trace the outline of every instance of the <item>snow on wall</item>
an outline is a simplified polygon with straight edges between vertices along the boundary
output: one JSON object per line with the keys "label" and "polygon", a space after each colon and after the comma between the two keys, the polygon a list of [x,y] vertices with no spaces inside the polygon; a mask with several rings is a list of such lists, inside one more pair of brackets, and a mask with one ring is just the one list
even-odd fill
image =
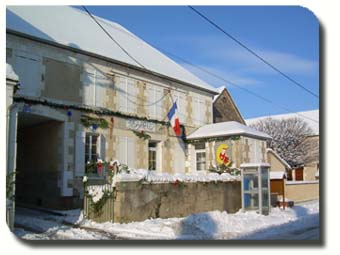
{"label": "snow on wall", "polygon": [[116,182],[137,181],[143,180],[143,179],[147,182],[151,183],[174,182],[178,181],[183,182],[202,182],[231,181],[240,180],[240,176],[233,176],[227,173],[220,174],[216,173],[210,173],[206,174],[204,173],[190,174],[186,174],[180,173],[172,175],[173,174],[154,172],[156,171],[149,171],[145,169],[134,169],[129,171],[131,173],[119,173],[113,177],[113,185],[114,187]]}

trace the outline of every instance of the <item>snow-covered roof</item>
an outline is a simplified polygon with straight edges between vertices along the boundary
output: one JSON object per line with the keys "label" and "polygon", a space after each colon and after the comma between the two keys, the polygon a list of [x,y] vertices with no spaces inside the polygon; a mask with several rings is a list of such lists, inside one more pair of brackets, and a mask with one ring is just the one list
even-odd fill
{"label": "snow-covered roof", "polygon": [[15,81],[19,81],[19,77],[18,76],[13,69],[13,68],[10,64],[6,63],[6,79],[9,79]]}
{"label": "snow-covered roof", "polygon": [[240,135],[252,137],[262,139],[272,139],[270,138],[272,137],[265,133],[256,130],[252,128],[234,121],[229,121],[231,122],[223,122],[205,125],[199,128],[188,136],[187,135],[187,139],[196,139],[214,137],[218,137],[231,136]]}
{"label": "snow-covered roof", "polygon": [[284,171],[270,171],[270,179],[273,180],[278,179],[282,179],[286,178],[286,175]]}
{"label": "snow-covered roof", "polygon": [[319,134],[319,111],[318,109],[316,110],[307,111],[294,113],[275,115],[271,115],[248,119],[245,120],[247,124],[248,125],[252,124],[260,120],[266,119],[267,118],[278,119],[299,118],[303,119],[304,121],[308,123],[309,127],[312,129],[314,134],[317,135]]}
{"label": "snow-covered roof", "polygon": [[215,95],[213,99],[213,101],[214,103],[223,91],[225,88],[225,86],[222,86],[215,89],[215,90],[218,94]]}
{"label": "snow-covered roof", "polygon": [[132,56],[141,64],[139,64],[135,61],[122,50],[118,45],[114,43],[86,12],[80,10],[69,6],[8,6],[6,10],[6,23],[7,29],[45,40],[65,46],[78,49],[95,54],[134,66],[140,67],[144,66],[147,70],[187,83],[199,88],[207,90],[213,94],[217,93],[215,89],[157,50],[133,34],[117,23],[97,17],[96,18],[100,23],[117,42]]}
{"label": "snow-covered roof", "polygon": [[291,169],[291,167],[287,162],[287,161],[282,158],[283,157],[280,157],[278,153],[270,148],[265,149],[268,151],[266,152],[270,152],[275,155],[277,159],[281,161],[288,169]]}
{"label": "snow-covered roof", "polygon": [[265,167],[269,168],[270,166],[270,164],[263,162],[259,162],[257,163],[242,163],[240,166],[240,168],[246,168],[261,167]]}

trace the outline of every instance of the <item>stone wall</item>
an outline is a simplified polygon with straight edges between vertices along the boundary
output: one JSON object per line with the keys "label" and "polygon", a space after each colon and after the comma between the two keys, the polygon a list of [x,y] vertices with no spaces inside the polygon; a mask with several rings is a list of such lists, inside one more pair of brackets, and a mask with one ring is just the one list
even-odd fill
{"label": "stone wall", "polygon": [[114,195],[114,217],[113,221],[121,223],[135,221],[143,221],[150,218],[160,218],[183,217],[193,213],[198,213],[216,210],[225,211],[229,213],[236,213],[241,207],[241,184],[239,180],[232,182],[215,182],[203,183],[202,182],[177,184],[167,183],[162,183],[146,184],[138,182],[125,182],[117,183]]}
{"label": "stone wall", "polygon": [[286,182],[285,192],[286,196],[286,197],[295,202],[299,202],[311,200],[319,199],[319,182],[317,181],[302,181],[300,182]]}

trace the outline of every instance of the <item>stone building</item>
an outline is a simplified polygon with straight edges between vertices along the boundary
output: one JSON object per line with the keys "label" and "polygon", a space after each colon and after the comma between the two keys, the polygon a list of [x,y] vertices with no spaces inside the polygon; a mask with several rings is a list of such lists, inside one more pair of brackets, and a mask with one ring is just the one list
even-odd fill
{"label": "stone building", "polygon": [[[20,88],[14,99],[18,116],[16,133],[17,141],[17,149],[8,150],[8,157],[17,163],[17,201],[58,208],[67,208],[77,206],[81,200],[83,187],[81,179],[85,174],[86,162],[100,159],[107,161],[116,159],[132,168],[145,168],[165,172],[187,172],[185,148],[183,140],[175,135],[173,129],[168,125],[167,114],[175,100],[177,103],[182,130],[188,132],[207,123],[212,123],[212,98],[218,93],[213,88],[155,49],[119,25],[110,21],[96,18],[112,36],[131,54],[127,54],[107,36],[88,14],[77,9],[64,6],[54,7],[12,6],[7,8],[6,62],[12,65],[20,80]],[[101,128],[101,123],[108,123],[108,128]],[[148,134],[150,139],[143,139]]]}
{"label": "stone building", "polygon": [[[218,93],[216,89],[207,84],[118,24],[98,17],[94,17],[115,40],[111,40],[88,14],[75,8],[63,6],[11,6],[7,8],[6,62],[12,65],[20,80],[20,88],[14,97],[16,121],[8,136],[17,138],[12,140],[7,153],[10,169],[18,172],[16,183],[16,202],[55,208],[72,208],[80,206],[83,196],[83,186],[82,179],[84,175],[92,174],[100,179],[105,172],[91,172],[86,162],[95,162],[100,159],[106,162],[116,159],[131,168],[143,168],[160,172],[173,173],[189,173],[202,170],[208,170],[210,163],[202,163],[203,153],[198,157],[192,146],[188,146],[184,141],[185,135],[189,135],[200,127],[213,123],[213,99]],[[236,142],[235,153],[248,158],[258,151],[257,157],[264,157],[265,143],[249,137]],[[167,113],[175,101],[177,104],[182,133],[177,137],[167,119]],[[237,117],[239,122],[244,122],[229,94],[225,91],[227,99],[231,102],[230,114]],[[199,149],[208,152],[207,156],[212,160],[213,144],[204,142]],[[201,168],[197,169],[193,160],[199,161]],[[235,158],[236,165],[242,162]]]}

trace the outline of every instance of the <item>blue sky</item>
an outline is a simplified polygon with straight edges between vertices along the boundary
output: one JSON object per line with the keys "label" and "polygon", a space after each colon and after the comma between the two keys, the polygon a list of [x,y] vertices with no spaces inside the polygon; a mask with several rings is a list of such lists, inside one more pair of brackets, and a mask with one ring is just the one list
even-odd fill
{"label": "blue sky", "polygon": [[[95,15],[117,22],[144,40],[157,48],[161,48],[225,78],[272,101],[293,111],[306,111],[320,108],[318,99],[297,87],[253,56],[200,17],[186,6],[88,6],[88,8]],[[319,24],[317,18],[308,10],[302,7],[220,6],[196,6],[197,9],[224,29],[292,78],[316,94],[319,94]],[[271,105],[221,80],[215,78],[169,55],[174,60],[213,86],[218,87],[226,85],[244,118],[286,113],[282,108]]]}

